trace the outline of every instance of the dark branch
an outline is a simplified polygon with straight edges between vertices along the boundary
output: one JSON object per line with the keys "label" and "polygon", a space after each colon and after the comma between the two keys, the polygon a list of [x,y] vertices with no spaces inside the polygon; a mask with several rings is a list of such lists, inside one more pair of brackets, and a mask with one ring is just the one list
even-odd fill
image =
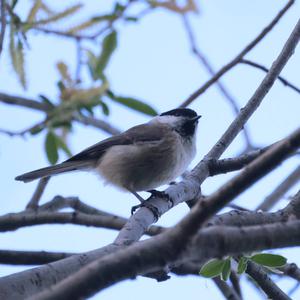
{"label": "dark branch", "polygon": [[49,111],[50,107],[47,104],[43,103],[33,100],[17,96],[12,96],[7,94],[1,93],[0,94],[0,102],[1,102],[12,105],[16,105],[29,108],[32,109],[46,112]]}
{"label": "dark branch", "polygon": [[283,292],[271,279],[261,266],[258,265],[253,262],[249,261],[248,264],[246,271],[256,282],[270,299],[283,300],[293,300]]}
{"label": "dark branch", "polygon": [[26,207],[26,209],[36,210],[38,208],[41,197],[50,179],[50,177],[47,177],[40,179],[32,197]]}
{"label": "dark branch", "polygon": [[[249,60],[243,59],[239,62],[241,63],[249,65],[259,69],[265,72],[266,72],[270,71],[266,67],[262,65]],[[277,76],[279,77],[277,79],[284,85],[291,88],[292,89],[297,92],[300,93],[300,88],[299,88],[281,76]]]}

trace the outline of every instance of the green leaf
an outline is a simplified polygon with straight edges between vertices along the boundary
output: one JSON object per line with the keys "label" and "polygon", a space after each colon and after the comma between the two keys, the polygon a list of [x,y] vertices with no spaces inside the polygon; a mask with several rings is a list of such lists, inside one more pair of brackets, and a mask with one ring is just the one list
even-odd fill
{"label": "green leaf", "polygon": [[60,79],[57,83],[57,85],[59,89],[61,92],[65,90],[66,88],[64,84]]}
{"label": "green leaf", "polygon": [[237,271],[238,274],[243,274],[246,270],[248,264],[248,260],[250,260],[246,257],[242,256],[239,260]]}
{"label": "green leaf", "polygon": [[[17,75],[19,80],[25,90],[26,87],[26,80],[24,66],[24,58],[23,45],[21,40],[17,37],[18,32],[16,31],[16,27],[12,24],[10,27],[9,48],[10,56],[12,63],[13,68]],[[17,40],[17,45],[16,43]]]}
{"label": "green leaf", "polygon": [[97,60],[98,60],[96,55],[91,51],[87,49],[86,48],[87,60],[87,64],[91,75],[94,80],[98,79],[97,78],[96,72]]}
{"label": "green leaf", "polygon": [[224,263],[221,275],[221,279],[225,281],[227,281],[230,275],[231,271],[231,258],[227,258],[224,262]]}
{"label": "green leaf", "polygon": [[50,130],[46,136],[45,145],[45,147],[48,160],[51,164],[55,164],[57,162],[58,158],[58,151],[57,147],[56,138],[55,134],[51,131]]}
{"label": "green leaf", "polygon": [[43,126],[36,126],[30,129],[30,133],[31,135],[35,135],[41,132],[44,128]]}
{"label": "green leaf", "polygon": [[70,150],[67,145],[62,138],[56,135],[55,138],[56,136],[56,141],[57,147],[61,149],[70,157],[72,156],[72,154]]}
{"label": "green leaf", "polygon": [[280,255],[271,254],[265,253],[259,253],[261,254],[256,254],[250,257],[250,259],[258,264],[265,266],[272,267],[278,267],[283,266],[286,264],[287,260],[286,258]]}
{"label": "green leaf", "polygon": [[117,32],[114,30],[106,36],[103,40],[102,45],[102,50],[100,55],[98,58],[95,70],[97,77],[101,79],[104,71],[109,61],[112,54],[116,48],[117,46]]}
{"label": "green leaf", "polygon": [[139,19],[136,17],[132,17],[128,16],[130,17],[125,17],[125,20],[128,21],[133,22],[137,22]]}
{"label": "green leaf", "polygon": [[214,259],[209,261],[205,264],[204,264],[200,270],[199,274],[203,276],[208,278],[212,278],[217,276],[221,274],[222,272],[225,261],[224,260]]}
{"label": "green leaf", "polygon": [[139,100],[135,99],[131,97],[127,97],[117,96],[111,91],[107,91],[107,93],[108,97],[114,101],[126,106],[130,108],[143,113],[147,115],[154,116],[155,116],[158,114],[156,110],[149,105]]}
{"label": "green leaf", "polygon": [[110,112],[109,109],[109,108],[106,103],[105,103],[101,101],[100,104],[102,108],[102,111],[104,115],[108,116]]}

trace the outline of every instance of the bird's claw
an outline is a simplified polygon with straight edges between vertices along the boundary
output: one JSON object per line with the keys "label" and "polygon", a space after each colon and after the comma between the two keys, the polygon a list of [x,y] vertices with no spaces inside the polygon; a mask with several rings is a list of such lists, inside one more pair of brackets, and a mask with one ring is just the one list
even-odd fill
{"label": "bird's claw", "polygon": [[131,210],[131,215],[133,215],[136,210],[142,207],[146,207],[147,208],[152,212],[156,219],[157,220],[159,219],[160,215],[158,210],[155,206],[151,204],[147,201],[143,201],[143,202],[139,204],[132,207]]}
{"label": "bird's claw", "polygon": [[165,199],[171,204],[170,208],[172,208],[174,205],[174,203],[170,196],[165,192],[163,191],[154,190],[150,190],[146,192],[152,193],[151,194],[150,198],[153,197],[158,197],[164,199]]}

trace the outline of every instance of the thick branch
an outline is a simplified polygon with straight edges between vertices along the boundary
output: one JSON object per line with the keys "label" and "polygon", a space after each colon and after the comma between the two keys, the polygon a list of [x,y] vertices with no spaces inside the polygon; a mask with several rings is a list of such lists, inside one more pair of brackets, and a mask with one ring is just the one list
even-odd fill
{"label": "thick branch", "polygon": [[[250,100],[251,105],[248,105],[239,115],[221,139],[206,156],[207,159],[218,158],[224,151],[235,137],[266,94],[283,67],[294,50],[299,39],[300,29],[300,24],[297,25],[286,45],[264,80],[257,90],[255,94]],[[199,192],[199,186],[209,174],[205,160],[197,166],[189,177],[180,183],[170,187],[166,190],[173,200],[175,204],[194,198]],[[139,239],[147,227],[155,221],[153,214],[147,208],[141,208],[130,220],[122,230],[119,235],[116,241],[120,245],[132,242]],[[49,277],[49,272],[59,280],[78,270],[82,265],[82,256],[71,257],[56,263],[38,269],[40,276],[45,276]],[[142,267],[146,269],[153,266],[153,260],[159,259],[160,264],[166,263],[163,259],[154,255],[148,265],[141,265],[139,259],[135,262],[136,257],[130,256],[138,254],[137,249],[132,246],[127,251],[122,262],[126,264],[130,260],[131,266]],[[91,261],[104,254],[110,253],[116,248],[116,244],[108,246],[91,252],[84,256],[84,262]],[[273,147],[272,154],[277,153],[275,157],[279,158],[277,151],[282,152],[278,149],[282,149],[286,156],[295,148],[295,141],[293,137],[293,143],[289,140]],[[123,269],[118,266],[113,281],[109,281],[109,285],[133,273],[136,274],[139,270],[129,270]],[[165,200],[157,198],[150,202],[157,206],[160,213],[166,212],[169,208]],[[31,271],[23,272],[18,275],[16,274],[11,276],[8,281],[12,278],[21,282],[21,278],[25,280],[37,271],[32,269]],[[35,291],[40,290],[58,281],[51,281],[43,282],[43,285],[38,287],[32,285],[27,289],[28,294],[33,294]],[[120,269],[129,273],[117,274]],[[271,149],[257,159],[259,160],[267,154]],[[102,264],[104,268],[110,264]],[[6,279],[1,283],[5,285]],[[157,250],[157,255],[162,254]],[[96,289],[100,287],[96,283]],[[76,280],[75,274],[72,278]],[[97,267],[96,273],[99,274]],[[168,256],[169,260],[173,258]],[[230,186],[231,191],[233,186]],[[204,221],[201,218],[200,222]],[[142,243],[153,241],[151,240]],[[65,271],[62,274],[61,270]],[[81,269],[85,272],[87,270]]]}
{"label": "thick branch", "polygon": [[[121,280],[138,274],[151,272],[161,268],[169,263],[175,262],[178,256],[182,255],[187,244],[203,223],[211,216],[257,180],[270,171],[286,157],[291,152],[300,146],[300,129],[284,141],[277,144],[270,149],[264,154],[253,162],[238,176],[233,179],[208,198],[207,200],[197,204],[186,217],[173,228],[158,236],[140,243],[131,246],[113,255],[109,255],[101,259],[94,261],[70,277],[60,282],[50,290],[41,293],[34,298],[40,300],[53,299],[58,299],[65,297],[72,299],[78,299],[92,295],[97,291],[107,287]],[[282,235],[284,225],[280,224],[264,226],[259,227],[260,232],[264,234],[262,239],[257,238],[259,234],[256,227],[256,234],[255,239],[251,232],[246,236],[254,238],[252,242],[245,244],[240,241],[239,247],[231,240],[231,246],[218,247],[217,249],[231,250],[235,252],[243,246],[247,247],[241,251],[250,251],[251,246],[260,248],[262,244],[270,246],[270,242],[272,235],[268,226],[272,229],[273,236],[281,232],[281,238],[277,237],[274,241],[274,247],[282,246],[283,241],[289,245],[294,245],[298,243],[299,235],[298,233],[300,222],[293,222],[288,230],[290,234],[287,236]],[[239,232],[244,239],[245,236],[245,230]],[[229,239],[236,236],[232,231]],[[203,251],[208,249],[206,242]],[[227,242],[222,240],[223,246]]]}

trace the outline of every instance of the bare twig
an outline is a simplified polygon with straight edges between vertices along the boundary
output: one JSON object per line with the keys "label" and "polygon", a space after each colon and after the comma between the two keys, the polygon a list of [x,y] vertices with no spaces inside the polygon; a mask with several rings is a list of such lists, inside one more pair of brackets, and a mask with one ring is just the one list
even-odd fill
{"label": "bare twig", "polygon": [[215,277],[213,280],[223,295],[224,295],[225,299],[230,300],[241,300],[240,296],[239,296],[233,288],[229,286],[226,282],[222,280],[218,277]]}
{"label": "bare twig", "polygon": [[[245,59],[241,59],[240,62],[241,63],[249,65],[259,69],[265,72],[266,72],[270,71],[264,66],[255,62]],[[299,88],[293,84],[288,81],[288,80],[281,76],[277,76],[279,77],[277,79],[284,85],[291,88],[292,89],[297,92],[300,93],[300,88]]]}
{"label": "bare twig", "polygon": [[37,101],[22,97],[16,96],[12,96],[7,94],[1,93],[0,94],[0,102],[2,102],[8,104],[21,106],[36,110],[47,112],[50,108],[47,104],[43,103]]}
{"label": "bare twig", "polygon": [[[214,76],[215,72],[213,68],[208,60],[198,47],[197,48],[195,37],[193,31],[186,14],[183,14],[182,17],[184,26],[188,36],[192,51],[202,64],[208,72],[210,76]],[[239,112],[239,106],[238,108],[237,102],[227,89],[220,80],[216,82],[216,84],[223,96],[227,99],[231,106],[236,116]],[[245,127],[244,126],[243,131],[243,132],[245,139],[246,144],[246,148],[249,149],[253,148],[251,145],[250,139],[247,131]]]}
{"label": "bare twig", "polygon": [[286,275],[290,276],[290,277],[295,279],[296,280],[300,283],[300,270],[298,266],[294,263],[290,263],[292,264],[287,264],[284,266],[279,268],[279,270],[283,272]]}
{"label": "bare twig", "polygon": [[32,197],[26,207],[26,209],[32,210],[36,210],[38,208],[41,197],[50,179],[50,177],[45,177],[41,179],[40,179]]}
{"label": "bare twig", "polygon": [[202,94],[213,84],[218,81],[221,76],[222,76],[230,70],[239,63],[241,59],[259,43],[273,28],[279,21],[289,8],[293,5],[295,1],[294,0],[290,0],[286,5],[277,15],[267,27],[263,29],[263,31],[249,44],[231,61],[227,64],[221,69],[208,81],[202,86],[198,89],[179,106],[183,107],[187,106],[198,97]]}
{"label": "bare twig", "polygon": [[269,210],[277,203],[288,190],[298,182],[300,181],[300,166],[298,166],[290,175],[281,182],[271,194],[266,197],[262,203],[258,206],[256,210],[268,211]]}
{"label": "bare twig", "polygon": [[[16,105],[45,112],[47,113],[53,109],[53,107],[51,107],[45,103],[39,102],[38,101],[22,97],[9,95],[4,93],[0,93],[0,102],[12,105]],[[110,134],[114,135],[120,133],[120,131],[111,125],[107,122],[103,120],[96,119],[92,117],[82,116],[75,114],[72,118],[82,124],[92,126],[100,129]],[[17,133],[17,135],[22,135],[27,132],[33,130],[36,126],[40,126],[41,124],[45,124],[45,121],[44,121],[34,126],[20,132],[11,132],[4,130],[1,131],[7,134],[13,134]]]}
{"label": "bare twig", "polygon": [[246,273],[250,275],[257,283],[265,293],[270,299],[283,300],[292,300],[289,296],[284,293],[270,278],[260,265],[259,266],[253,262],[249,261],[247,266]]}
{"label": "bare twig", "polygon": [[92,117],[80,115],[77,115],[73,118],[77,121],[85,125],[92,126],[100,129],[112,135],[115,135],[120,133],[120,130],[116,128],[107,122],[103,120],[97,119]]}
{"label": "bare twig", "polygon": [[53,29],[51,29],[43,27],[40,27],[36,26],[38,27],[33,27],[32,30],[39,31],[47,34],[51,34],[67,38],[78,39],[82,40],[84,39],[91,40],[92,38],[91,36],[80,34],[71,33],[57,30]]}
{"label": "bare twig", "polygon": [[3,47],[5,33],[6,25],[6,9],[5,0],[1,0],[0,6],[1,5],[0,9],[1,13],[1,24],[0,41],[0,55],[1,55]]}
{"label": "bare twig", "polygon": [[5,134],[11,137],[15,137],[17,136],[21,137],[25,137],[27,133],[39,132],[40,131],[44,128],[46,127],[47,120],[43,120],[45,121],[38,122],[38,123],[33,125],[28,128],[23,129],[19,131],[12,131],[8,130],[0,129],[0,133]]}

